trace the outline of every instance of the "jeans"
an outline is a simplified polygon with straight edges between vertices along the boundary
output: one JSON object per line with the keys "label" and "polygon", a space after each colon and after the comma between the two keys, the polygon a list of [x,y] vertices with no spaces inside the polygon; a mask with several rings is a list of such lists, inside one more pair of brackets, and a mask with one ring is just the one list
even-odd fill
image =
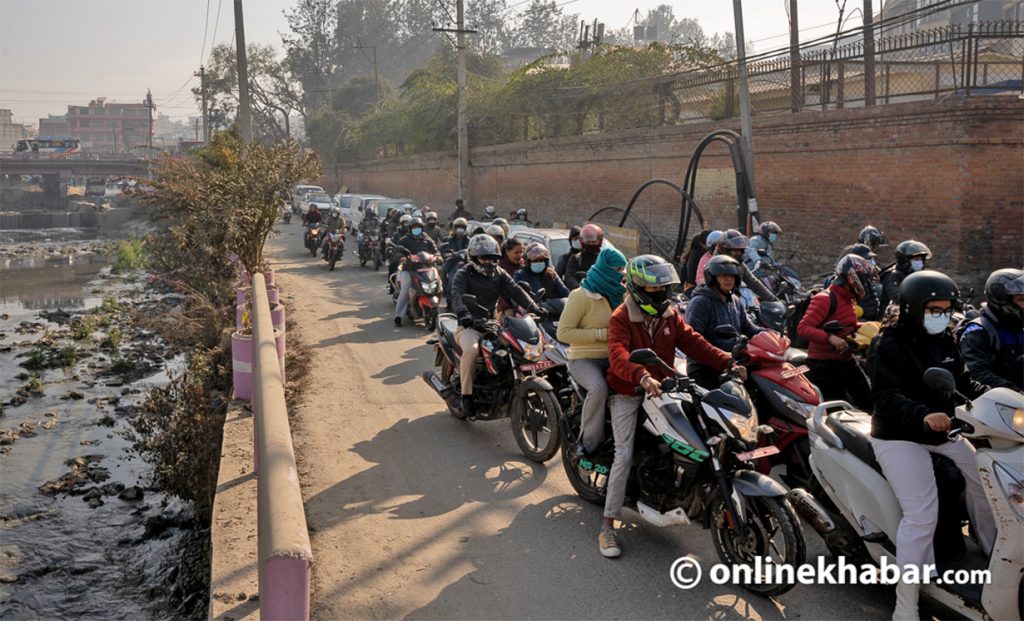
{"label": "jeans", "polygon": [[609,391],[605,377],[610,364],[607,359],[569,359],[568,367],[571,375],[578,384],[588,391],[582,407],[581,438],[584,449],[589,452],[597,448],[604,439],[604,413]]}
{"label": "jeans", "polygon": [[482,336],[476,329],[460,327],[456,331],[455,336],[462,351],[459,368],[462,395],[471,395],[473,391],[473,384],[476,360],[479,354],[479,343]]}
{"label": "jeans", "polygon": [[412,278],[409,272],[403,270],[398,272],[397,278],[400,288],[397,299],[394,318],[402,318],[405,316],[409,302],[409,298],[412,287]]}
{"label": "jeans", "polygon": [[609,401],[610,405],[612,428],[615,446],[615,454],[613,464],[608,477],[604,514],[606,518],[620,519],[632,460],[638,410],[642,402],[642,397],[612,394]]}
{"label": "jeans", "polygon": [[[920,444],[915,442],[882,440],[872,438],[872,447],[883,472],[897,498],[903,513],[896,536],[896,562],[901,567],[935,564],[933,539],[939,515],[938,498],[933,466],[929,451],[941,454],[953,460],[964,475],[969,514],[980,545],[986,553],[991,553],[996,538],[996,528],[991,508],[981,484],[977,469],[974,448],[965,440],[935,445]],[[893,619],[918,619],[918,605],[919,585],[900,582],[896,588],[897,601]]]}

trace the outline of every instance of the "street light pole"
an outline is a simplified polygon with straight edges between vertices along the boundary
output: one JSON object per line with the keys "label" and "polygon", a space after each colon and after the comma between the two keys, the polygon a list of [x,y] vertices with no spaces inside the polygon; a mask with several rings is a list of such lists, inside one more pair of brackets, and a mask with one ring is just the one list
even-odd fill
{"label": "street light pole", "polygon": [[739,85],[742,143],[747,174],[752,189],[754,184],[754,162],[752,150],[752,132],[751,109],[745,51],[745,38],[743,26],[742,5],[742,0],[733,0],[737,57],[739,72]]}
{"label": "street light pole", "polygon": [[466,105],[465,100],[466,78],[466,52],[464,26],[464,0],[457,0],[456,28],[457,60],[457,126],[458,160],[458,196],[465,202],[469,202],[468,173],[468,139],[466,121]]}

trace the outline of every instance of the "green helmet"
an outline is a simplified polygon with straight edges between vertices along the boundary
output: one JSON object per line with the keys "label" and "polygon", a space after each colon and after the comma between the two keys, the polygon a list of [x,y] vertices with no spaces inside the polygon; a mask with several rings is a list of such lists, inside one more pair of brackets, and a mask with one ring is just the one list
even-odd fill
{"label": "green helmet", "polygon": [[664,313],[670,303],[666,290],[665,295],[653,295],[645,291],[642,287],[667,287],[673,284],[679,284],[680,280],[675,267],[662,258],[654,255],[640,255],[630,260],[626,267],[626,287],[629,294],[636,304],[649,316],[656,317]]}

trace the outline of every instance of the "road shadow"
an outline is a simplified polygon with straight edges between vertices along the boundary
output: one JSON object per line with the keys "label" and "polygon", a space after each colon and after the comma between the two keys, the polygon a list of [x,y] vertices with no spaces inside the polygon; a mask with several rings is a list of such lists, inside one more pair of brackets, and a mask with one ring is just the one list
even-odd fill
{"label": "road shadow", "polygon": [[384,385],[394,385],[403,384],[413,380],[421,381],[422,370],[433,365],[435,354],[433,346],[428,344],[424,341],[422,345],[415,346],[404,353],[401,361],[382,370],[371,377],[381,380]]}

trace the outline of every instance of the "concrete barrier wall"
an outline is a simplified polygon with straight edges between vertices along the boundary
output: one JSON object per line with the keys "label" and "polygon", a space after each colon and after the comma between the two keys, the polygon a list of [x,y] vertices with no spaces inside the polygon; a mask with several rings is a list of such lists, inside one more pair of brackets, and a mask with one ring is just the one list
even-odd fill
{"label": "concrete barrier wall", "polygon": [[255,423],[255,445],[257,468],[257,516],[260,611],[262,619],[267,621],[309,619],[312,556],[287,413],[282,376],[265,280],[263,274],[255,274],[252,279],[253,295],[253,339],[254,343],[253,396]]}

